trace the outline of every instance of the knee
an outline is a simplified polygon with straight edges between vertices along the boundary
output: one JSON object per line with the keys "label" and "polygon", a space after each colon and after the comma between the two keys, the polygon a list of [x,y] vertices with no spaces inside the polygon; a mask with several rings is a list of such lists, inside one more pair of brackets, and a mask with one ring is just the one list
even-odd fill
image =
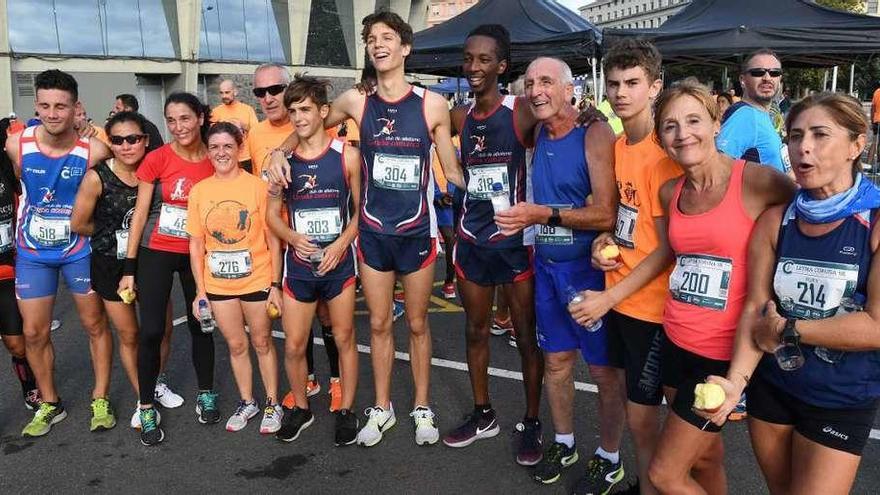
{"label": "knee", "polygon": [[429,333],[429,329],[426,316],[420,316],[414,315],[410,316],[409,313],[407,319],[412,337],[417,337],[422,338],[426,337]]}
{"label": "knee", "polygon": [[675,484],[675,480],[671,470],[664,467],[662,462],[659,462],[656,457],[650,463],[648,471],[648,476],[651,483],[660,493],[667,493],[671,491]]}
{"label": "knee", "polygon": [[8,335],[3,337],[3,343],[12,357],[22,359],[26,357],[26,350],[25,339],[20,336],[13,337]]}
{"label": "knee", "polygon": [[48,325],[45,329],[26,326],[23,329],[24,341],[26,348],[39,347],[45,346],[49,341],[49,330]]}
{"label": "knee", "polygon": [[719,466],[723,466],[724,454],[723,444],[720,439],[715,441],[709,446],[695,463],[693,469],[696,471],[705,471],[718,468]]}
{"label": "knee", "polygon": [[109,332],[109,328],[106,315],[105,313],[101,312],[97,314],[84,317],[82,321],[83,327],[90,338],[100,337]]}
{"label": "knee", "polygon": [[248,342],[246,338],[235,339],[227,340],[227,344],[230,355],[234,357],[240,357],[248,353]]}
{"label": "knee", "polygon": [[391,333],[392,321],[390,313],[386,315],[371,315],[370,322],[371,331],[373,335],[388,335]]}
{"label": "knee", "polygon": [[294,342],[290,339],[287,339],[285,343],[285,359],[304,359],[307,345],[305,340],[298,342]]}
{"label": "knee", "polygon": [[267,336],[254,337],[252,336],[251,340],[251,344],[258,355],[264,356],[270,353],[273,349],[271,338]]}
{"label": "knee", "polygon": [[545,374],[549,380],[560,380],[564,379],[571,374],[574,358],[571,356],[561,354],[559,355],[549,355],[545,356]]}
{"label": "knee", "polygon": [[627,425],[636,441],[640,441],[643,439],[650,439],[659,435],[659,422],[657,417],[653,415],[643,414],[639,415],[631,414],[627,414]]}
{"label": "knee", "polygon": [[466,329],[466,337],[468,346],[477,345],[485,345],[488,341],[488,329],[485,325],[479,326],[473,322],[468,322]]}
{"label": "knee", "polygon": [[[338,348],[347,348],[354,344],[354,332],[352,328],[348,327],[339,327],[333,330],[335,331],[330,336]],[[324,339],[327,339],[326,334]]]}

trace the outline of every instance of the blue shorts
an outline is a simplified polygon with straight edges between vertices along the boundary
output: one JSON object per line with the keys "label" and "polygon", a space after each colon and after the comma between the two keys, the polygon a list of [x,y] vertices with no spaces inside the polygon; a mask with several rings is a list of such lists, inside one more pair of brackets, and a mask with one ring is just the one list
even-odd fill
{"label": "blue shorts", "polygon": [[39,262],[17,258],[15,269],[15,282],[16,298],[21,299],[31,299],[57,295],[58,279],[59,272],[64,278],[68,289],[75,294],[84,295],[92,293],[90,270],[90,255],[71,261]]}
{"label": "blue shorts", "polygon": [[589,332],[572,318],[567,308],[566,288],[570,286],[578,291],[587,290],[604,290],[604,274],[592,268],[589,259],[584,259],[565,262],[549,262],[536,258],[535,263],[535,305],[536,325],[539,347],[546,352],[562,352],[578,349],[588,364],[609,366],[607,331],[604,324],[596,331]]}
{"label": "blue shorts", "polygon": [[299,302],[310,303],[320,301],[330,301],[339,295],[348,287],[353,285],[357,279],[353,276],[348,278],[304,280],[287,277],[285,280],[284,291],[287,295]]}
{"label": "blue shorts", "polygon": [[534,276],[533,263],[533,248],[529,246],[522,246],[505,249],[489,249],[464,241],[459,240],[455,243],[453,254],[456,274],[460,280],[466,280],[482,286],[492,286],[518,282],[526,280]]}
{"label": "blue shorts", "polygon": [[381,234],[360,230],[357,244],[358,254],[358,259],[374,270],[385,272],[391,271],[401,274],[407,274],[416,272],[426,267],[432,266],[437,256],[437,243],[435,238],[427,237],[409,237]]}

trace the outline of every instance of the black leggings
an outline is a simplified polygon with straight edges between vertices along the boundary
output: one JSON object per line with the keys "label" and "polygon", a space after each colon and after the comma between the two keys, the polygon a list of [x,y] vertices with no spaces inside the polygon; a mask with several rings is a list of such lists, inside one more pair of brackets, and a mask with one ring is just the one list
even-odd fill
{"label": "black leggings", "polygon": [[192,339],[192,360],[195,368],[199,390],[211,390],[213,386],[214,360],[214,345],[213,334],[202,333],[197,319],[190,313],[196,290],[188,255],[154,250],[143,247],[139,247],[137,284],[140,316],[140,324],[138,358],[138,372],[140,404],[153,404],[155,386],[160,368],[160,348],[165,329],[166,311],[173,283],[173,273],[177,272],[185,297],[184,311],[187,317],[187,323]]}
{"label": "black leggings", "polygon": [[[331,378],[339,378],[340,374],[339,369],[339,357],[338,350],[332,332],[332,327],[322,325],[321,328],[324,345],[330,368],[330,372]],[[307,343],[306,353],[308,374],[315,375],[314,356],[314,345],[311,330]]]}

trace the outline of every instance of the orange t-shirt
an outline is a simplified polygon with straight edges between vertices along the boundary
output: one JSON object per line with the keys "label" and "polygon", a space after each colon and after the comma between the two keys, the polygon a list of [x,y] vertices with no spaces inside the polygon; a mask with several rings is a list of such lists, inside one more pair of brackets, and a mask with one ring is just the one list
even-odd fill
{"label": "orange t-shirt", "polygon": [[346,133],[345,140],[350,144],[355,141],[359,142],[360,138],[359,127],[354,119],[349,118],[346,122]]}
{"label": "orange t-shirt", "polygon": [[24,130],[26,126],[21,121],[16,120],[15,122],[11,123],[7,130],[7,135],[11,136],[12,135],[19,133]]}
{"label": "orange t-shirt", "polygon": [[266,238],[267,185],[263,180],[241,171],[235,179],[225,180],[212,176],[196,184],[190,192],[187,216],[187,231],[191,237],[202,237],[205,241],[204,280],[206,292],[221,295],[243,295],[267,289],[272,281],[272,262]]}
{"label": "orange t-shirt", "polygon": [[254,176],[261,177],[262,171],[268,164],[268,157],[270,152],[274,149],[280,146],[289,135],[294,132],[294,127],[289,120],[282,126],[278,126],[272,125],[270,121],[264,120],[253,127],[248,134],[247,145],[252,161],[252,168]]}
{"label": "orange t-shirt", "polygon": [[872,102],[873,113],[872,118],[872,122],[876,123],[880,122],[880,87],[873,93]]}
{"label": "orange t-shirt", "polygon": [[109,147],[111,144],[108,136],[104,129],[100,126],[92,125],[96,132],[95,137],[101,141]]}
{"label": "orange t-shirt", "polygon": [[[655,219],[666,215],[658,195],[661,186],[669,180],[682,175],[681,169],[656,142],[653,133],[634,145],[627,145],[624,134],[615,143],[615,173],[620,199],[615,230],[615,240],[619,247],[623,266],[614,271],[606,272],[606,284],[611,287],[630,274],[636,266],[658,247],[658,237],[654,223]],[[614,307],[618,312],[640,320],[656,323],[662,323],[663,310],[668,289],[668,279],[671,272],[671,267]]]}
{"label": "orange t-shirt", "polygon": [[[246,135],[259,123],[254,108],[235,99],[231,105],[221,104],[211,110],[211,121],[216,123],[221,121],[228,122],[236,121],[245,131]],[[242,146],[239,155],[239,161],[244,161],[252,159],[247,146]]]}

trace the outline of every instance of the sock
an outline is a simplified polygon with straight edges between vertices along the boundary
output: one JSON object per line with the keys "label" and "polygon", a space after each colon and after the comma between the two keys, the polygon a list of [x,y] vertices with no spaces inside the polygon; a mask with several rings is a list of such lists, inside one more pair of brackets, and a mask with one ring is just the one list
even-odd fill
{"label": "sock", "polygon": [[321,329],[330,369],[330,375],[337,378],[340,376],[339,365],[339,353],[333,335],[331,326],[323,326],[322,324]]}
{"label": "sock", "polygon": [[13,369],[20,382],[23,393],[26,393],[37,388],[34,375],[26,359],[24,358],[20,358],[12,357]]}
{"label": "sock", "polygon": [[574,447],[575,443],[574,434],[572,433],[567,434],[563,434],[555,433],[555,442],[564,444],[569,448]]}
{"label": "sock", "polygon": [[313,380],[314,378],[315,371],[314,362],[314,351],[313,346],[314,346],[311,329],[310,330],[307,339],[306,353],[307,369],[310,378],[308,379]]}
{"label": "sock", "polygon": [[617,464],[619,461],[619,450],[612,453],[605,451],[601,446],[596,449],[595,454],[607,460],[613,464]]}
{"label": "sock", "polygon": [[538,418],[536,417],[524,417],[523,419],[523,423],[532,423],[532,424],[540,422]]}
{"label": "sock", "polygon": [[489,417],[491,412],[492,412],[492,408],[490,402],[485,404],[474,404],[475,411],[479,412],[484,418]]}

